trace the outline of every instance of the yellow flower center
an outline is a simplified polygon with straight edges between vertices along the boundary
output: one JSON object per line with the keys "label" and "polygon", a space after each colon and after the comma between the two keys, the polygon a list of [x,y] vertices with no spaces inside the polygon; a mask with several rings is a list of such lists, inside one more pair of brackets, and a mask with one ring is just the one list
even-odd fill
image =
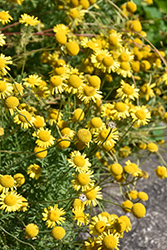
{"label": "yellow flower center", "polygon": [[65,69],[64,67],[56,67],[54,70],[54,71],[56,75],[60,75],[64,74],[66,70]]}
{"label": "yellow flower center", "polygon": [[69,42],[66,44],[67,51],[70,56],[74,56],[78,54],[79,52],[79,47],[77,43],[73,41]]}
{"label": "yellow flower center", "polygon": [[93,200],[97,197],[96,196],[97,193],[95,189],[91,189],[91,190],[86,192],[86,196],[88,200]]}
{"label": "yellow flower center", "polygon": [[60,217],[59,211],[58,211],[53,210],[49,212],[48,217],[50,221],[57,221]]}
{"label": "yellow flower center", "polygon": [[67,127],[67,128],[62,129],[61,132],[62,136],[68,136],[70,134],[71,130],[71,129]]}
{"label": "yellow flower center", "polygon": [[138,171],[138,167],[137,164],[133,163],[130,164],[130,165],[134,170],[135,172]]}
{"label": "yellow flower center", "polygon": [[75,156],[73,159],[74,164],[78,166],[79,167],[83,167],[85,164],[85,159],[81,156]]}
{"label": "yellow flower center", "polygon": [[77,132],[77,136],[78,140],[84,143],[86,143],[90,142],[92,137],[90,131],[86,129],[81,129]]}
{"label": "yellow flower center", "polygon": [[120,60],[124,62],[128,62],[129,60],[129,55],[127,53],[123,52],[120,56]]}
{"label": "yellow flower center", "polygon": [[157,152],[158,150],[158,146],[154,143],[149,143],[147,146],[147,150],[151,152]]}
{"label": "yellow flower center", "polygon": [[27,237],[33,238],[38,234],[39,230],[37,225],[32,223],[30,224],[28,224],[25,229],[25,234],[26,232]]}
{"label": "yellow flower center", "polygon": [[38,135],[40,140],[42,140],[44,142],[48,142],[50,139],[50,133],[47,131],[40,131]]}
{"label": "yellow flower center", "polygon": [[51,236],[55,239],[58,240],[62,239],[65,235],[65,231],[64,228],[63,228],[59,226],[55,227],[54,227],[51,232]]}
{"label": "yellow flower center", "polygon": [[9,18],[9,14],[4,11],[1,11],[0,14],[0,19],[1,19],[5,21],[7,21]]}
{"label": "yellow flower center", "polygon": [[0,59],[0,70],[1,70],[5,67],[6,61],[5,59],[1,58]]}
{"label": "yellow flower center", "polygon": [[112,57],[107,56],[107,58],[106,56],[103,60],[103,65],[107,67],[109,67],[113,65],[114,61]]}
{"label": "yellow flower center", "polygon": [[58,111],[53,112],[55,111],[51,111],[49,114],[50,118],[53,119],[57,120],[59,113]]}
{"label": "yellow flower center", "polygon": [[9,97],[5,100],[5,105],[9,108],[14,108],[18,106],[19,102],[18,98],[17,98],[13,96]]}
{"label": "yellow flower center", "polygon": [[132,208],[132,212],[135,217],[137,218],[141,218],[145,216],[146,212],[145,206],[141,203],[135,203]]}
{"label": "yellow flower center", "polygon": [[38,116],[36,116],[35,119],[34,126],[37,128],[43,127],[44,125],[44,121],[42,117]]}
{"label": "yellow flower center", "polygon": [[93,96],[97,93],[96,92],[95,88],[87,86],[84,88],[84,92],[86,96]]}
{"label": "yellow flower center", "polygon": [[165,177],[166,175],[167,170],[166,169],[164,166],[158,166],[156,170],[157,175],[161,177]]}
{"label": "yellow flower center", "polygon": [[125,231],[126,227],[126,224],[122,219],[118,218],[116,223],[114,224],[114,228],[115,228],[117,232],[121,233]]}
{"label": "yellow flower center", "polygon": [[27,80],[29,84],[33,85],[37,84],[37,79],[35,78],[30,78]]}
{"label": "yellow flower center", "polygon": [[80,17],[79,16],[79,11],[76,9],[72,9],[69,14],[73,19]]}
{"label": "yellow flower center", "polygon": [[27,16],[24,21],[28,24],[32,25],[33,23],[34,25],[34,20],[31,18],[33,17]]}
{"label": "yellow flower center", "polygon": [[65,34],[63,34],[65,33],[60,31],[56,33],[55,37],[57,42],[63,45],[67,42],[67,38]]}
{"label": "yellow flower center", "polygon": [[113,46],[117,46],[118,44],[118,40],[116,36],[110,35],[109,40],[109,44]]}
{"label": "yellow flower center", "polygon": [[102,233],[105,229],[106,227],[106,223],[103,221],[98,221],[95,226],[96,229],[98,233]]}
{"label": "yellow flower center", "polygon": [[127,62],[121,62],[121,68],[126,71],[129,71],[130,69],[130,64]]}
{"label": "yellow flower center", "polygon": [[133,87],[132,87],[128,84],[126,84],[123,89],[123,92],[128,95],[133,95],[134,91]]}
{"label": "yellow flower center", "polygon": [[123,171],[123,169],[121,165],[117,163],[115,163],[109,166],[111,173],[113,173],[115,175],[121,175]]}
{"label": "yellow flower center", "polygon": [[61,77],[59,76],[52,76],[50,79],[51,86],[52,85],[55,87],[57,87],[61,85],[62,83]]}
{"label": "yellow flower center", "polygon": [[113,235],[109,235],[105,237],[104,236],[103,243],[107,250],[114,250],[117,245],[117,240]]}
{"label": "yellow flower center", "polygon": [[89,78],[88,80],[90,85],[95,88],[100,86],[101,82],[101,80],[98,76],[94,75],[90,77]]}
{"label": "yellow flower center", "polygon": [[[19,119],[21,122],[23,122],[23,123],[27,123],[27,119],[30,122],[31,121],[31,115],[27,111],[21,111],[20,113],[21,113],[22,115],[19,115]],[[24,117],[24,116],[26,116]],[[27,117],[25,118],[25,117]],[[23,116],[22,116],[23,115]]]}
{"label": "yellow flower center", "polygon": [[141,87],[141,91],[145,94],[149,94],[151,90],[150,86],[146,85],[144,85]]}
{"label": "yellow flower center", "polygon": [[[7,85],[4,81],[0,81],[0,91],[1,93],[5,91],[7,89]],[[0,66],[1,64],[1,57],[0,59]],[[1,69],[1,65],[0,67]]]}
{"label": "yellow flower center", "polygon": [[[101,131],[100,136],[102,138],[102,140],[105,140],[107,138],[107,139],[111,139],[112,138],[112,133],[110,133],[110,135],[109,135],[110,130],[109,129],[105,129]],[[109,135],[109,136],[108,135]],[[108,137],[108,138],[107,137]]]}
{"label": "yellow flower center", "polygon": [[119,102],[115,104],[115,109],[119,112],[125,112],[126,110],[126,105],[124,103],[120,102]]}
{"label": "yellow flower center", "polygon": [[73,119],[76,121],[80,121],[84,119],[84,115],[85,115],[82,109],[79,108],[75,110],[73,114]]}
{"label": "yellow flower center", "polygon": [[144,120],[146,117],[146,115],[144,111],[143,110],[139,110],[135,112],[136,117],[140,120]]}
{"label": "yellow flower center", "polygon": [[23,89],[22,85],[20,84],[15,83],[15,85],[13,85],[13,90],[17,93],[21,92]]}
{"label": "yellow flower center", "polygon": [[4,203],[8,206],[12,206],[16,204],[17,200],[15,196],[11,194],[9,195],[7,195],[4,200]]}
{"label": "yellow flower center", "polygon": [[89,182],[89,176],[88,175],[84,173],[80,173],[77,177],[77,179],[80,185],[83,186],[87,185]]}
{"label": "yellow flower center", "polygon": [[124,171],[130,174],[132,174],[136,171],[135,170],[131,164],[130,165],[126,165],[124,168]]}
{"label": "yellow flower center", "polygon": [[80,77],[79,77],[76,75],[71,75],[68,80],[69,85],[70,85],[75,88],[77,88],[81,85],[81,81]]}
{"label": "yellow flower center", "polygon": [[101,62],[105,56],[104,54],[99,54],[96,56],[96,60],[99,62]]}
{"label": "yellow flower center", "polygon": [[91,122],[91,125],[95,128],[100,128],[102,125],[102,120],[100,118],[96,117],[95,117],[93,118],[92,118],[90,122]]}
{"label": "yellow flower center", "polygon": [[32,171],[36,174],[40,174],[41,173],[41,169],[39,165],[34,164],[34,167],[33,165]]}
{"label": "yellow flower center", "polygon": [[5,175],[0,178],[0,183],[3,187],[8,188],[10,188],[14,186],[14,181],[13,177],[8,175]]}

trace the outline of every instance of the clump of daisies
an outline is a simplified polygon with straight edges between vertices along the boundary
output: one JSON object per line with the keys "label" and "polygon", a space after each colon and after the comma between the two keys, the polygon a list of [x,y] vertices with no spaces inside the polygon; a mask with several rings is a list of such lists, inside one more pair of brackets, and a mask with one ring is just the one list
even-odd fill
{"label": "clump of daisies", "polygon": [[[138,181],[149,179],[149,174],[144,170],[142,156],[146,159],[153,154],[160,158],[160,164],[153,172],[161,182],[167,177],[167,170],[165,161],[161,155],[162,147],[165,142],[162,131],[167,126],[160,126],[161,122],[167,123],[166,96],[167,75],[166,71],[167,65],[165,51],[156,49],[147,37],[145,22],[141,22],[140,13],[136,4],[132,1],[128,1],[118,7],[110,1],[106,1],[105,10],[102,2],[94,0],[47,1],[43,6],[37,1],[9,0],[0,12],[0,102],[1,106],[0,141],[1,152],[0,199],[1,229],[4,235],[2,239],[3,245],[20,249],[22,242],[26,250],[30,247],[40,249],[42,245],[47,249],[76,249],[119,250],[121,238],[132,229],[131,221],[137,219],[144,219],[146,212],[146,203],[149,198],[147,193],[138,188]],[[103,192],[108,187],[119,187],[121,191],[121,198],[114,193],[112,199]],[[122,212],[121,216],[111,213],[110,206],[114,206]],[[148,1],[141,1],[144,6]],[[89,238],[84,233],[89,233]]]}

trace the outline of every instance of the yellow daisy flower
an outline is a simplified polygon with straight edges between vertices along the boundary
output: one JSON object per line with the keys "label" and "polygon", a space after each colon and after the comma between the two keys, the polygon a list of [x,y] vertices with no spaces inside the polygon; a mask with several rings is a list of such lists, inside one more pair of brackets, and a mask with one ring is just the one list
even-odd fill
{"label": "yellow daisy flower", "polygon": [[2,46],[6,44],[5,38],[7,38],[3,35],[5,34],[0,34],[0,46]]}
{"label": "yellow daisy flower", "polygon": [[110,30],[109,33],[108,41],[110,46],[110,49],[122,47],[122,38],[121,40],[122,34],[120,33],[116,33],[118,32],[114,30]]}
{"label": "yellow daisy flower", "polygon": [[101,146],[101,145],[105,146],[103,147],[112,146],[112,148],[118,139],[118,132],[116,128],[111,129],[113,130],[109,129],[104,129],[98,132],[95,132],[94,135],[95,139],[94,137],[94,142]]}
{"label": "yellow daisy flower", "polygon": [[88,158],[86,158],[86,154],[82,154],[78,151],[73,151],[72,153],[71,151],[70,158],[66,160],[69,162],[70,167],[76,168],[75,169],[76,171],[80,173],[89,171],[89,167],[91,167],[91,163],[90,163]]}
{"label": "yellow daisy flower", "polygon": [[85,145],[89,147],[90,142],[92,142],[92,136],[89,130],[85,129],[79,129],[77,133],[76,134],[75,143],[76,143],[80,142],[85,144]]}
{"label": "yellow daisy flower", "polygon": [[7,81],[5,78],[4,80],[0,79],[0,98],[4,98],[3,99],[8,96],[12,94],[13,87],[11,83],[7,82]]}
{"label": "yellow daisy flower", "polygon": [[156,174],[160,179],[164,179],[167,178],[167,168],[163,166],[159,166],[154,170]]}
{"label": "yellow daisy flower", "polygon": [[154,83],[150,85],[149,83],[146,83],[142,85],[140,89],[140,96],[143,97],[144,96],[147,101],[151,98],[155,96],[155,95],[152,89],[153,88],[156,86],[156,83]]}
{"label": "yellow daisy flower", "polygon": [[125,99],[129,99],[136,100],[134,99],[139,97],[138,91],[140,90],[134,87],[136,86],[133,84],[131,85],[127,83],[123,80],[121,80],[121,87],[117,89],[117,93],[116,98],[121,98],[122,100]]}
{"label": "yellow daisy flower", "polygon": [[39,75],[33,74],[35,75],[30,75],[26,78],[23,79],[24,83],[23,83],[25,86],[33,88],[33,87],[38,86],[39,86],[42,81],[41,77],[37,76]]}
{"label": "yellow daisy flower", "polygon": [[32,136],[37,137],[36,143],[39,147],[46,148],[52,145],[54,145],[54,141],[55,139],[51,134],[51,130],[48,130],[48,128],[44,129],[43,127],[41,128],[40,128],[32,134]]}
{"label": "yellow daisy flower", "polygon": [[28,224],[25,228],[25,232],[26,236],[25,238],[30,239],[28,238],[32,238],[32,239],[36,237],[39,231],[39,229],[37,225],[33,223]]}
{"label": "yellow daisy flower", "polygon": [[79,7],[68,9],[70,10],[66,12],[67,15],[69,19],[69,25],[73,27],[74,27],[80,24],[84,18],[85,12],[85,10],[82,10],[82,6],[79,6]]}
{"label": "yellow daisy flower", "polygon": [[98,216],[94,216],[91,221],[89,225],[90,234],[95,235],[101,235],[110,225],[108,217],[104,216],[103,217],[100,213]]}
{"label": "yellow daisy flower", "polygon": [[23,89],[24,89],[22,85],[20,83],[14,82],[13,87],[14,95],[16,96],[20,96],[21,95],[22,97],[23,93]]}
{"label": "yellow daisy flower", "polygon": [[48,121],[51,126],[54,124],[56,124],[60,122],[62,118],[63,114],[58,110],[54,109],[50,109],[52,110],[49,110],[49,114],[46,120],[47,121]]}
{"label": "yellow daisy flower", "polygon": [[132,118],[133,122],[136,122],[138,126],[143,126],[147,124],[150,120],[151,119],[151,115],[147,108],[145,107],[147,106],[136,106],[131,109],[130,110],[130,114]]}
{"label": "yellow daisy flower", "polygon": [[65,83],[66,85],[64,86],[64,90],[68,92],[68,93],[72,93],[75,94],[79,92],[79,90],[83,89],[84,84],[83,82],[84,78],[82,74],[79,75],[73,74],[72,75],[71,74]]}
{"label": "yellow daisy flower", "polygon": [[94,180],[90,179],[93,178],[94,174],[93,176],[93,171],[89,171],[87,172],[81,172],[78,174],[72,174],[72,175],[74,178],[74,180],[71,180],[71,184],[73,188],[77,191],[81,189],[82,192],[86,190],[90,184],[93,184]]}
{"label": "yellow daisy flower", "polygon": [[1,53],[0,56],[0,75],[6,75],[7,74],[7,70],[11,70],[10,69],[7,65],[8,64],[12,64],[11,57],[10,56],[6,57],[5,56],[5,55]]}
{"label": "yellow daisy flower", "polygon": [[75,135],[75,131],[70,129],[71,128],[66,127],[62,129],[61,132],[62,137],[66,136],[67,137],[71,139],[72,141]]}
{"label": "yellow daisy flower", "polygon": [[25,182],[25,178],[23,174],[19,173],[18,173],[14,175],[14,179],[16,182],[16,187],[21,187]]}
{"label": "yellow daisy flower", "polygon": [[37,129],[41,128],[42,127],[46,126],[46,124],[43,116],[36,116],[34,117],[35,119],[33,123],[34,127]]}
{"label": "yellow daisy flower", "polygon": [[74,222],[75,220],[77,221],[77,225],[79,226],[86,225],[89,223],[89,214],[84,214],[83,210],[84,211],[85,210],[81,207],[75,207],[72,211],[74,214],[73,218]]}
{"label": "yellow daisy flower", "polygon": [[91,62],[93,63],[94,67],[98,68],[98,69],[102,70],[102,72],[112,73],[111,72],[111,71],[114,72],[119,68],[120,64],[117,60],[118,59],[113,58],[112,54],[109,53],[108,50],[96,50],[92,56],[91,57]]}
{"label": "yellow daisy flower", "polygon": [[88,120],[86,127],[85,125],[85,128],[88,128],[92,134],[95,134],[93,133],[98,132],[104,129],[106,129],[106,126],[101,119],[102,118],[96,117],[92,118],[89,122]]}
{"label": "yellow daisy flower", "polygon": [[31,164],[27,169],[27,173],[30,177],[31,178],[35,178],[37,180],[41,175],[41,167],[39,165],[35,164]]}
{"label": "yellow daisy flower", "polygon": [[20,111],[20,109],[18,113],[14,118],[14,122],[17,124],[20,124],[21,126],[21,128],[28,129],[28,127],[32,127],[32,125],[35,120],[34,116],[33,118],[32,116],[29,112],[24,109]]}
{"label": "yellow daisy flower", "polygon": [[59,226],[57,226],[53,228],[51,232],[51,236],[53,239],[60,240],[64,237],[66,233],[64,228]]}
{"label": "yellow daisy flower", "polygon": [[5,210],[5,212],[14,212],[16,211],[22,206],[21,195],[16,193],[15,191],[10,191],[12,192],[6,192],[1,194],[0,197],[0,203],[1,207],[0,208],[1,210]]}
{"label": "yellow daisy flower", "polygon": [[14,19],[8,14],[10,12],[8,11],[1,11],[0,14],[0,22],[4,25],[12,20]]}
{"label": "yellow daisy flower", "polygon": [[15,186],[16,182],[12,176],[10,175],[0,175],[0,191],[5,192],[10,191],[8,190],[12,191],[13,191],[13,190]]}
{"label": "yellow daisy flower", "polygon": [[111,118],[110,114],[113,108],[113,105],[109,103],[105,104],[104,103],[101,107],[101,115],[102,117],[106,117],[107,119],[111,119]]}
{"label": "yellow daisy flower", "polygon": [[98,49],[101,49],[101,44],[97,38],[88,39],[87,37],[83,37],[81,41],[81,46],[84,48],[89,48],[93,50],[94,51]]}
{"label": "yellow daisy flower", "polygon": [[86,201],[83,203],[87,206],[90,206],[91,208],[91,205],[96,206],[98,203],[97,199],[102,199],[102,193],[100,191],[102,188],[98,186],[96,186],[93,184],[91,184],[83,193],[86,197]]}
{"label": "yellow daisy flower", "polygon": [[66,26],[63,24],[57,24],[57,25],[53,27],[53,32],[58,33],[56,32],[61,32],[65,34],[66,35],[70,32],[70,28],[69,30],[68,26]]}
{"label": "yellow daisy flower", "polygon": [[5,110],[6,108],[8,112],[9,109],[10,114],[13,115],[14,115],[15,108],[19,105],[19,101],[17,97],[13,96],[9,96],[11,97],[7,97],[5,100]]}
{"label": "yellow daisy flower", "polygon": [[45,208],[44,207],[44,212],[46,213],[42,213],[43,217],[42,220],[46,221],[46,224],[49,228],[54,227],[55,227],[56,223],[59,225],[62,225],[60,224],[64,223],[65,218],[60,216],[64,215],[66,213],[63,208],[58,209],[58,204],[55,204],[54,207],[50,206],[47,208],[49,209]]}
{"label": "yellow daisy flower", "polygon": [[21,15],[21,18],[19,18],[19,22],[23,24],[25,23],[25,26],[29,26],[27,25],[34,26],[35,26],[41,21],[37,20],[39,18],[32,16],[28,15],[25,13]]}
{"label": "yellow daisy flower", "polygon": [[99,91],[93,87],[91,86],[86,85],[81,89],[79,89],[77,96],[80,100],[81,98],[81,101],[84,101],[84,104],[90,103],[91,99],[95,104],[97,100],[102,99],[102,94],[101,96],[102,92],[100,91]]}
{"label": "yellow daisy flower", "polygon": [[119,57],[120,58],[118,58],[120,62],[127,62],[131,63],[133,61],[134,57],[133,53],[131,52],[133,51],[129,51],[129,49],[125,47],[121,47],[117,52]]}
{"label": "yellow daisy flower", "polygon": [[120,67],[117,69],[116,73],[119,75],[123,76],[124,78],[129,77],[131,77],[132,73],[131,67],[129,62],[124,61],[120,63]]}
{"label": "yellow daisy flower", "polygon": [[129,174],[130,174],[135,177],[135,176],[139,176],[142,172],[138,167],[137,164],[133,163],[129,160],[125,162],[126,166],[124,167],[124,171]]}
{"label": "yellow daisy flower", "polygon": [[119,247],[119,238],[118,234],[114,234],[110,232],[112,231],[108,230],[107,232],[103,232],[98,238],[96,242],[101,245],[100,246],[99,248],[98,246],[98,250],[105,250],[110,249],[115,250],[113,249],[119,250],[118,245]]}
{"label": "yellow daisy flower", "polygon": [[63,78],[62,80],[61,76],[57,75],[53,75],[50,79],[50,82],[49,89],[52,95],[55,93],[57,94],[59,93],[61,94],[63,92],[66,85],[64,83]]}
{"label": "yellow daisy flower", "polygon": [[129,106],[122,102],[114,102],[112,105],[112,110],[110,112],[110,118],[112,118],[114,120],[121,120],[122,118],[124,119],[129,116]]}

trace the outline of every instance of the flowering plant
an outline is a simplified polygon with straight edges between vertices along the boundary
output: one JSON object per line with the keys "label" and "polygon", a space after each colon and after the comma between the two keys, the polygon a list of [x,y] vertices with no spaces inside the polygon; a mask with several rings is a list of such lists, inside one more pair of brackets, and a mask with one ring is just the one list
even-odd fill
{"label": "flowering plant", "polygon": [[[3,233],[1,241],[4,247],[12,247],[17,250],[24,246],[25,249],[77,249],[118,250],[120,245],[119,240],[132,229],[129,213],[139,220],[146,215],[145,203],[150,197],[136,186],[142,178],[147,182],[149,175],[142,167],[143,161],[155,153],[160,158],[160,165],[154,169],[158,179],[167,179],[167,166],[160,152],[161,144],[165,143],[163,135],[159,133],[166,129],[166,125],[160,125],[161,121],[167,124],[166,99],[167,71],[166,52],[156,40],[154,45],[149,34],[147,25],[142,20],[142,13],[150,8],[152,1],[144,0],[139,4],[129,1],[123,3],[119,1],[101,0],[38,1],[34,0],[2,0],[0,7],[0,103],[1,107],[0,134],[0,228]],[[122,196],[118,196],[114,193],[113,198],[105,196],[104,191],[108,185],[119,188]],[[122,212],[121,216],[111,213],[106,204],[111,204],[118,207]],[[157,8],[157,14],[164,15]],[[141,161],[143,155],[145,159]]]}

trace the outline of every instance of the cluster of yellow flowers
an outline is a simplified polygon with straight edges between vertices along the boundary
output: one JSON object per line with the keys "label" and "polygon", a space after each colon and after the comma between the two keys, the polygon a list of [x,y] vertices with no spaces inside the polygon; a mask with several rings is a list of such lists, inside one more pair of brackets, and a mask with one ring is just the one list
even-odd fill
{"label": "cluster of yellow flowers", "polygon": [[[148,200],[148,195],[144,192],[136,190],[136,182],[143,178],[148,179],[148,174],[140,168],[139,164],[126,160],[124,168],[119,162],[121,158],[125,158],[134,151],[145,150],[148,154],[155,153],[159,154],[158,143],[148,138],[143,128],[150,124],[154,126],[154,120],[167,122],[167,113],[165,109],[165,103],[167,96],[163,93],[167,82],[165,54],[162,50],[158,51],[146,38],[147,34],[143,31],[138,15],[133,14],[138,10],[136,4],[130,1],[122,5],[120,11],[121,18],[126,18],[125,26],[120,29],[105,27],[97,34],[86,34],[82,33],[76,29],[84,23],[85,17],[92,14],[91,9],[100,9],[96,0],[76,0],[66,1],[62,0],[58,7],[65,12],[67,25],[61,23],[51,27],[54,41],[56,45],[53,52],[43,49],[41,56],[41,63],[51,68],[46,76],[42,72],[26,74],[17,82],[10,74],[11,67],[16,67],[12,57],[0,53],[0,97],[3,111],[11,120],[16,127],[25,133],[29,132],[34,150],[31,155],[35,155],[35,160],[47,159],[51,149],[55,148],[59,154],[63,154],[72,173],[71,179],[67,180],[75,195],[71,200],[70,211],[73,219],[79,227],[87,226],[91,237],[84,241],[82,249],[118,250],[119,240],[124,234],[132,229],[130,219],[125,214],[119,217],[114,214],[110,214],[100,205],[103,200],[101,184],[103,180],[96,171],[96,161],[101,162],[100,172],[106,174],[106,178],[112,183],[122,186],[124,200],[120,206],[125,213],[130,212],[138,219],[144,217],[146,213],[145,206],[141,203]],[[30,207],[26,198],[16,192],[16,188],[22,186],[25,182],[24,174],[16,173],[13,177],[9,175],[0,175],[0,209],[9,212],[21,211],[26,212]],[[58,208],[59,204],[55,202],[53,206],[45,207],[41,219],[46,222],[47,228],[52,228],[51,235],[55,240],[60,240],[67,234],[63,226],[68,218],[62,217],[68,214],[64,207]],[[38,18],[24,13],[17,21],[28,29],[30,27],[35,30],[41,22]],[[35,162],[29,165],[25,174],[38,181],[42,174],[42,167]],[[35,238],[40,230],[36,224],[30,223],[25,228],[26,238]],[[9,15],[9,11],[2,10],[0,14],[0,22],[3,26],[12,21],[13,17]],[[166,162],[162,161],[165,166],[158,166],[155,170],[157,176],[162,179],[167,178]],[[103,211],[94,217],[88,209],[97,206]],[[6,45],[7,34],[0,33],[0,44],[2,48]],[[0,139],[6,136],[5,126],[0,129]],[[24,0],[9,0],[18,5],[24,4]],[[75,57],[82,58],[79,63],[75,63]]]}

